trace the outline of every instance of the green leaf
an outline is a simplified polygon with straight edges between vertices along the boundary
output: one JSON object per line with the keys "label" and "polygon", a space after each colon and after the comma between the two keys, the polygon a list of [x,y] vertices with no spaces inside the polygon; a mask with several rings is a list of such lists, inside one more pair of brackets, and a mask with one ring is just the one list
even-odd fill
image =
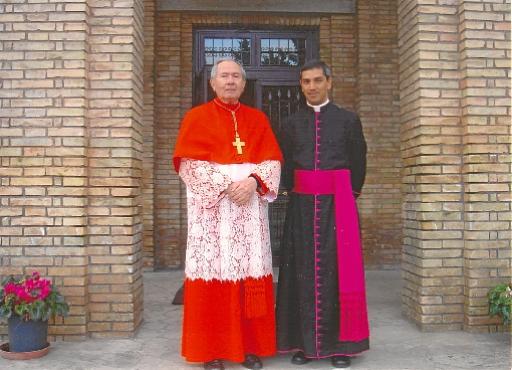
{"label": "green leaf", "polygon": [[493,316],[497,315],[499,311],[499,307],[495,305],[493,305],[489,307],[489,312],[491,316]]}
{"label": "green leaf", "polygon": [[488,294],[489,312],[490,316],[499,315],[502,319],[504,324],[508,324],[511,320],[512,302],[512,296],[511,292],[512,284],[502,283],[497,285],[493,288],[489,290]]}
{"label": "green leaf", "polygon": [[12,314],[12,310],[11,306],[0,306],[0,318],[6,320],[10,318]]}

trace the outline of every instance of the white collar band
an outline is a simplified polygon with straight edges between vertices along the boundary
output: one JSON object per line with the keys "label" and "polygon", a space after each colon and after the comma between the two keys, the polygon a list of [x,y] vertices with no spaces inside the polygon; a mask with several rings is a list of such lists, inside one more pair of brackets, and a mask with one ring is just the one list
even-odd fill
{"label": "white collar band", "polygon": [[318,105],[313,105],[306,101],[307,105],[313,108],[315,112],[320,112],[321,108],[329,103],[330,101],[328,98],[326,101]]}

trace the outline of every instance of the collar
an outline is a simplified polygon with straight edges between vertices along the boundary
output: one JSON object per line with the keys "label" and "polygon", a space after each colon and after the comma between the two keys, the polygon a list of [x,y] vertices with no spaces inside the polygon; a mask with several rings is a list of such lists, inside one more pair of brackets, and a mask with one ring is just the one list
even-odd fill
{"label": "collar", "polygon": [[233,104],[231,104],[223,102],[218,98],[214,98],[213,102],[217,105],[227,110],[231,111],[235,111],[235,112],[240,108],[241,104],[239,101],[237,103]]}
{"label": "collar", "polygon": [[312,108],[316,112],[320,112],[322,107],[326,106],[330,101],[328,98],[326,101],[318,105],[313,105],[306,101],[307,105]]}

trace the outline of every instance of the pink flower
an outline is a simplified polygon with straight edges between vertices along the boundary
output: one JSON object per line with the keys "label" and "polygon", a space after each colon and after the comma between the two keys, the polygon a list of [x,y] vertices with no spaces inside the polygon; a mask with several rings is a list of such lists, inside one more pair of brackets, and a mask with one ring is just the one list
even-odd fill
{"label": "pink flower", "polygon": [[18,304],[22,302],[31,303],[37,300],[44,300],[48,297],[52,290],[51,280],[41,279],[39,273],[33,272],[32,277],[16,282],[10,282],[5,285],[4,288],[5,295],[13,295],[17,298],[15,300]]}
{"label": "pink flower", "polygon": [[43,302],[42,311],[35,315],[39,318],[42,317],[48,317],[48,315],[54,315],[58,313],[56,307],[66,315],[69,309],[69,305],[62,301],[63,297],[59,292],[54,289],[50,280],[41,278],[39,272],[34,272],[29,276],[15,280],[13,276],[3,287],[3,299],[0,300],[0,307],[10,309],[6,312],[13,312],[10,310],[23,310],[21,316],[28,320],[31,318],[30,312],[34,307],[34,302]]}
{"label": "pink flower", "polygon": [[16,289],[16,285],[12,282],[10,282],[6,284],[4,288],[5,295],[12,294],[14,294]]}

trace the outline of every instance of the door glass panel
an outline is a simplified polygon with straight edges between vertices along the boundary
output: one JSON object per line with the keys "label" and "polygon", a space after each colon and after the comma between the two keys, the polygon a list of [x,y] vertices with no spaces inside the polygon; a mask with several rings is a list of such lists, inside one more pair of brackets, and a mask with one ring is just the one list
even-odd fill
{"label": "door glass panel", "polygon": [[305,63],[306,50],[305,49],[305,38],[265,38],[260,40],[260,63],[264,66],[299,66]]}
{"label": "door glass panel", "polygon": [[243,65],[249,65],[250,61],[251,43],[249,38],[204,38],[204,47],[205,65],[213,65],[217,60],[230,58],[235,60]]}

